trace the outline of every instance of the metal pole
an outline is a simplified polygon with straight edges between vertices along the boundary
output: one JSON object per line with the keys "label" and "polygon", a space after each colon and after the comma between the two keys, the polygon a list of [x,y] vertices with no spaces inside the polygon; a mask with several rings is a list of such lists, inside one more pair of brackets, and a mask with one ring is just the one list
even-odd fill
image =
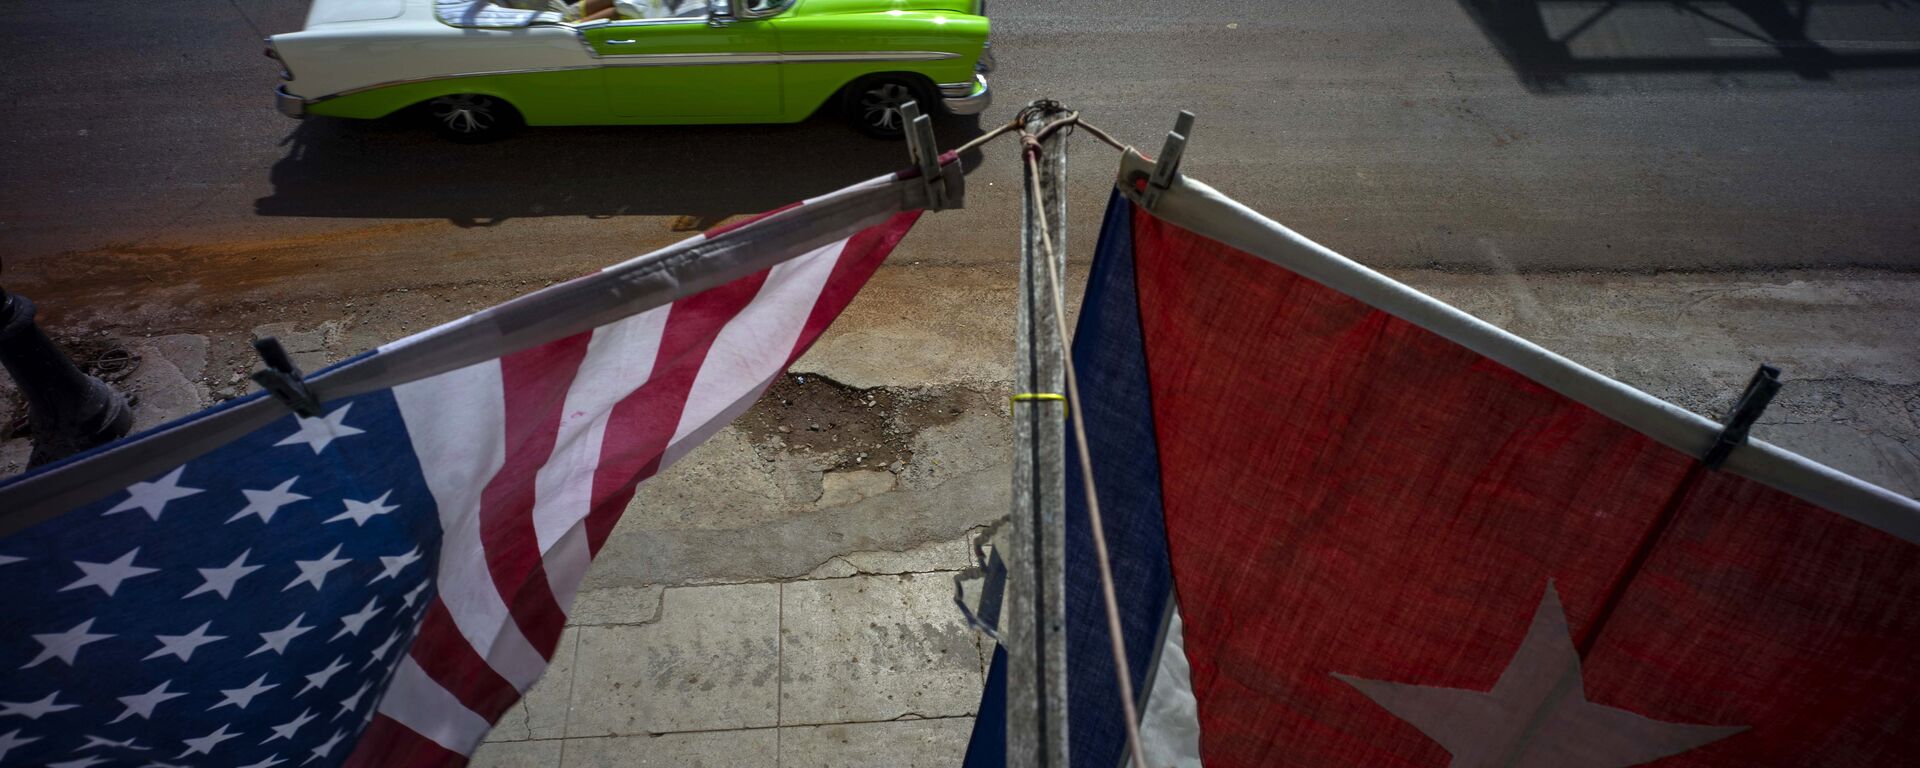
{"label": "metal pole", "polygon": [[[1044,206],[1057,273],[1064,275],[1066,209],[1064,195],[1067,160],[1064,131],[1045,139],[1040,150],[1039,189],[1025,181],[1020,302],[1017,323],[1018,362],[1013,406],[1015,451],[1006,618],[1002,636],[1008,656],[1007,725],[1007,765],[1011,768],[1068,768],[1066,649],[1064,606],[1064,398],[1064,340],[1059,337],[1053,298],[1045,291],[1054,290],[1044,258],[1049,258],[1037,227],[1036,206]],[[1066,114],[1056,108],[1034,114],[1024,126],[1032,134]]]}
{"label": "metal pole", "polygon": [[0,289],[0,360],[26,398],[33,444],[28,466],[39,466],[117,439],[129,431],[133,417],[123,397],[98,379],[81,372],[34,323],[34,305],[24,297]]}

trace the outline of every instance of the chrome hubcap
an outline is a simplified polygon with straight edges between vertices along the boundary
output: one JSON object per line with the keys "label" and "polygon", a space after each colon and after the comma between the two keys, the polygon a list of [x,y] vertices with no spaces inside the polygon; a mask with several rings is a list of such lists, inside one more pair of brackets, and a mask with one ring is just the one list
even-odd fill
{"label": "chrome hubcap", "polygon": [[900,110],[900,104],[913,99],[910,90],[904,85],[890,83],[877,86],[866,91],[862,95],[860,103],[863,121],[875,128],[890,132],[903,130],[904,120]]}
{"label": "chrome hubcap", "polygon": [[478,95],[464,94],[437,98],[431,101],[434,117],[450,130],[458,133],[471,134],[487,131],[495,125],[496,117],[493,110],[495,102],[491,97]]}

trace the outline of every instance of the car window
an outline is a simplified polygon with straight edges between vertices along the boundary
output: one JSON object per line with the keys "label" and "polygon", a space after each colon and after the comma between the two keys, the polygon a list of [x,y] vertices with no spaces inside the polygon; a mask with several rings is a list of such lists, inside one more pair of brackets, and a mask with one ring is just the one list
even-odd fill
{"label": "car window", "polygon": [[748,16],[759,17],[772,16],[782,11],[796,0],[747,0],[744,4],[744,11]]}

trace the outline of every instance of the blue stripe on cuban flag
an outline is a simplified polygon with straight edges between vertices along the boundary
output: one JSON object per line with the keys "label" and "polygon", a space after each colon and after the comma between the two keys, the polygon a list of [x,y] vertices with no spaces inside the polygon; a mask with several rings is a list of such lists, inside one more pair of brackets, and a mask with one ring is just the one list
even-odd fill
{"label": "blue stripe on cuban flag", "polygon": [[[1173,584],[1162,513],[1159,464],[1135,280],[1132,229],[1134,206],[1116,191],[1109,203],[1075,334],[1072,355],[1083,399],[1083,409],[1112,564],[1134,690],[1142,701],[1145,748],[1159,767],[1166,758],[1182,763],[1198,746],[1185,743],[1197,738],[1185,676],[1185,657],[1161,659],[1167,638],[1162,631],[1173,616]],[[1066,469],[1066,615],[1068,628],[1070,757],[1073,766],[1116,767],[1126,759],[1125,734],[1079,464],[1069,460]],[[997,649],[965,762],[966,768],[986,768],[1005,765],[1005,653]],[[1067,456],[1075,456],[1070,429]],[[1180,654],[1176,633],[1170,654]]]}
{"label": "blue stripe on cuban flag", "polygon": [[180,765],[265,766],[336,765],[346,758],[432,599],[441,532],[438,515],[390,389],[332,402],[323,418],[289,416],[169,472],[0,540],[0,613],[8,623],[0,652],[0,766]]}

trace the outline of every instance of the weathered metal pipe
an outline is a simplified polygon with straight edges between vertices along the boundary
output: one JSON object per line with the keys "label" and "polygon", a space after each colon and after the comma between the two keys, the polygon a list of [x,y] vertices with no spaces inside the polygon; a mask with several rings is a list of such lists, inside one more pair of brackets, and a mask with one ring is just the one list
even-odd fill
{"label": "weathered metal pipe", "polygon": [[132,425],[132,415],[124,397],[98,378],[83,373],[34,323],[35,306],[28,299],[0,288],[0,360],[26,398],[33,443],[29,466],[39,466],[112,441],[127,434]]}

